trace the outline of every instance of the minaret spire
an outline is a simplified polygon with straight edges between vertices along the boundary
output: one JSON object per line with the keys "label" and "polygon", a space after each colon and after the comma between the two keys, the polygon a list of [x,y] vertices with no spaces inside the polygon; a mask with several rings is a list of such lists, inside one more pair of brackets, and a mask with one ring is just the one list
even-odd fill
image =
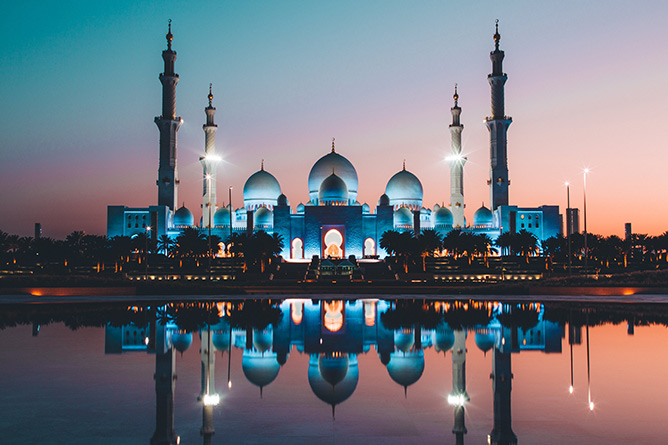
{"label": "minaret spire", "polygon": [[332,147],[331,152],[334,153],[335,153],[335,139],[333,136],[332,141]]}
{"label": "minaret spire", "polygon": [[497,18],[494,37],[495,50],[490,53],[490,58],[492,62],[492,73],[487,76],[491,89],[491,116],[486,118],[486,124],[490,133],[490,177],[488,181],[490,188],[490,204],[491,210],[495,210],[498,206],[509,204],[508,189],[509,185],[507,159],[507,130],[513,119],[505,115],[505,109],[504,86],[507,80],[507,76],[503,71],[504,52],[498,48],[501,37],[498,30],[498,20]]}
{"label": "minaret spire", "polygon": [[206,117],[206,123],[202,126],[205,133],[205,155],[199,158],[203,168],[202,223],[202,227],[206,227],[213,226],[213,216],[217,208],[216,191],[216,172],[217,166],[221,159],[216,153],[215,138],[217,127],[214,120],[216,109],[212,104],[213,97],[212,90],[212,84],[209,83],[208,105],[205,109]]}
{"label": "minaret spire", "polygon": [[177,133],[183,121],[175,112],[175,100],[176,86],[180,78],[174,71],[174,65],[177,53],[171,49],[173,37],[170,18],[168,31],[166,35],[167,43],[167,49],[162,52],[162,56],[164,63],[164,70],[159,77],[162,87],[162,114],[154,119],[160,131],[160,155],[157,185],[158,185],[158,205],[168,206],[173,212],[176,208],[177,202],[177,187],[179,183],[177,171]]}
{"label": "minaret spire", "polygon": [[463,228],[466,224],[464,213],[463,176],[463,169],[466,162],[467,158],[462,155],[461,134],[463,130],[463,126],[460,122],[461,109],[458,105],[459,98],[457,84],[455,84],[455,89],[453,97],[454,101],[454,105],[451,109],[452,117],[452,122],[449,126],[451,134],[451,143],[452,153],[448,158],[450,165],[450,205],[453,216],[453,228]]}

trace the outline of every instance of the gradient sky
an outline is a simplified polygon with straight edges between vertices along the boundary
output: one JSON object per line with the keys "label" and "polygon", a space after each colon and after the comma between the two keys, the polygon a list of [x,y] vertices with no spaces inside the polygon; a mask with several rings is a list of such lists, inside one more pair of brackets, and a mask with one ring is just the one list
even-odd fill
{"label": "gradient sky", "polygon": [[483,201],[488,205],[489,136],[482,119],[489,114],[489,56],[496,17],[500,20],[501,47],[506,53],[506,113],[514,118],[508,134],[510,203],[525,206],[555,204],[566,207],[565,179],[571,181],[572,206],[582,207],[582,168],[592,168],[587,182],[588,226],[590,232],[622,235],[625,221],[633,223],[634,232],[657,235],[668,229],[668,208],[662,195],[667,186],[664,126],[668,119],[665,38],[666,1],[652,1],[562,2],[409,2],[392,0],[321,2],[317,1],[136,2],[42,1],[37,4],[8,3],[0,19],[0,105],[3,112],[0,129],[0,231],[31,235],[34,222],[41,222],[45,236],[62,237],[73,230],[105,234],[107,205],[145,206],[157,203],[158,131],[152,119],[161,112],[160,74],[168,18],[172,18],[178,72],[177,112],[184,120],[178,140],[179,200],[200,217],[204,111],[209,82],[214,83],[218,152],[225,158],[218,171],[218,205],[227,200],[227,187],[233,185],[233,205],[240,207],[242,185],[265,158],[265,168],[276,176],[293,207],[308,199],[307,178],[312,164],[329,150],[332,137],[336,137],[337,151],[354,163],[359,175],[359,201],[375,205],[389,179],[403,164],[423,181],[425,207],[449,201],[449,167],[443,160],[450,151],[449,127],[453,85],[459,83],[464,148],[469,160],[463,173],[468,220]]}

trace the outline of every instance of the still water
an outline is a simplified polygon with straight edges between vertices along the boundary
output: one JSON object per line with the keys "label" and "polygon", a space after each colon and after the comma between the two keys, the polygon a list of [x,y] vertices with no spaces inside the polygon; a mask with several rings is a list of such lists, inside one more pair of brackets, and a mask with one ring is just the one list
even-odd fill
{"label": "still water", "polygon": [[664,443],[668,408],[668,305],[519,302],[356,299],[340,300],[287,299],[136,304],[3,305],[0,309],[0,436],[3,443],[103,443],[116,444],[183,443],[526,443]]}

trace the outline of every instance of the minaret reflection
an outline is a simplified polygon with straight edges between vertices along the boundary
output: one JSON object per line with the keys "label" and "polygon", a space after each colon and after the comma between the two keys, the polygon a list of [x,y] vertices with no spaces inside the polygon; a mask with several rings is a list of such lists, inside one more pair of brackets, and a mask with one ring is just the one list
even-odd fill
{"label": "minaret reflection", "polygon": [[203,436],[203,442],[205,445],[210,444],[215,431],[213,424],[213,407],[219,403],[219,397],[215,390],[214,373],[215,375],[215,351],[213,350],[212,333],[211,325],[207,325],[206,329],[201,330],[201,346],[200,350],[201,358],[201,392],[198,400],[202,402],[202,426],[199,433]]}
{"label": "minaret reflection", "polygon": [[504,345],[501,345],[501,349],[494,346],[492,361],[493,365],[493,369],[491,377],[493,382],[493,410],[494,426],[489,438],[489,444],[510,445],[517,444],[517,437],[512,430],[511,405],[511,391],[512,387],[511,382],[513,377],[511,367],[511,358],[510,349],[506,352],[502,351]]}
{"label": "minaret reflection", "polygon": [[156,426],[155,431],[150,441],[151,445],[173,445],[178,443],[178,439],[174,427],[174,396],[176,376],[175,369],[175,355],[174,350],[168,337],[168,332],[164,324],[158,322],[156,325],[156,364],[154,378],[155,382],[156,402]]}
{"label": "minaret reflection", "polygon": [[454,345],[452,349],[452,391],[448,398],[448,403],[454,406],[454,426],[452,431],[456,438],[456,445],[463,445],[464,441],[464,436],[467,432],[465,424],[465,405],[470,399],[466,391],[466,331],[460,330],[454,331]]}

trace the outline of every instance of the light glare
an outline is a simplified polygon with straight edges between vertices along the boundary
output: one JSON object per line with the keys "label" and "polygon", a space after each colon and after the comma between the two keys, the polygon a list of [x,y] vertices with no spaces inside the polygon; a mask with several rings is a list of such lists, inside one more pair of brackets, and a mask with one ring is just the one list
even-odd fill
{"label": "light glare", "polygon": [[220,402],[220,396],[217,394],[207,394],[203,396],[203,404],[206,406],[215,406],[219,404]]}

